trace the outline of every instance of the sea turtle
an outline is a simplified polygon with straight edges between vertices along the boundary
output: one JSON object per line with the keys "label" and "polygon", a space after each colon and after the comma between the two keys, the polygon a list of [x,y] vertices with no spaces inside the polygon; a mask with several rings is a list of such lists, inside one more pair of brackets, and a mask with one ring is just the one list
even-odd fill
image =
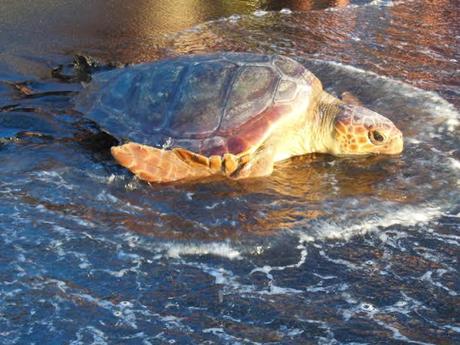
{"label": "sea turtle", "polygon": [[130,142],[111,148],[113,157],[142,180],[158,182],[199,179],[215,175],[221,175],[234,179],[271,175],[275,162],[294,156],[317,152],[340,156],[378,154],[399,154],[403,147],[402,134],[389,119],[362,107],[344,102],[325,92],[319,79],[299,63],[285,56],[242,53],[220,53],[208,55],[193,55],[137,65],[96,74],[77,100],[77,108],[117,138],[127,138]]}

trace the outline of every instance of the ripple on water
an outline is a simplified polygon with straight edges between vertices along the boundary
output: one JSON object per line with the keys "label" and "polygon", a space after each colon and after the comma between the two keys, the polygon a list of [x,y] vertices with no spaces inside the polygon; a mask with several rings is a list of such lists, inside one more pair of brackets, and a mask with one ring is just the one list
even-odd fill
{"label": "ripple on water", "polygon": [[[356,5],[324,11],[259,11],[209,22],[153,43],[144,40],[142,53],[156,56],[228,50],[280,53],[295,57],[318,75],[329,92],[340,96],[345,90],[357,95],[364,105],[390,117],[406,134],[406,149],[402,157],[347,160],[323,156],[298,158],[279,165],[272,177],[247,181],[215,181],[205,185],[150,186],[139,181],[115,164],[107,153],[112,141],[102,140],[97,126],[81,122],[81,116],[71,109],[72,92],[78,92],[78,83],[49,80],[49,62],[20,63],[29,72],[34,64],[41,80],[33,73],[19,76],[0,63],[0,158],[3,162],[0,180],[0,281],[0,331],[7,344],[33,343],[45,340],[57,343],[229,343],[460,343],[457,301],[459,291],[458,258],[460,254],[458,190],[458,93],[449,75],[456,71],[456,51],[448,25],[456,26],[452,13],[425,2],[405,3],[375,1],[366,6]],[[10,82],[23,82],[36,96],[21,96]],[[23,130],[45,133],[52,139],[16,135]],[[126,42],[126,56],[133,55],[132,42]]]}

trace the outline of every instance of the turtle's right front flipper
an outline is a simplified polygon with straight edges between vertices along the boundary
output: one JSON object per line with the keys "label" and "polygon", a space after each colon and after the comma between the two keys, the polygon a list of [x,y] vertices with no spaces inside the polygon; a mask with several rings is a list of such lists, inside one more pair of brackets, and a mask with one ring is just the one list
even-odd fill
{"label": "turtle's right front flipper", "polygon": [[212,163],[216,163],[205,157],[183,149],[172,149],[174,150],[160,149],[135,143],[129,143],[119,146],[115,146],[111,148],[111,153],[120,165],[124,166],[141,179],[149,182],[162,183],[172,182],[182,180],[192,180],[209,177],[220,173],[220,164],[217,170]]}
{"label": "turtle's right front flipper", "polygon": [[195,180],[213,176],[225,176],[232,179],[237,179],[269,175],[273,169],[273,160],[266,155],[260,155],[258,158],[248,154],[237,156],[227,153],[222,156],[213,156],[207,157],[182,148],[166,149],[160,149],[135,143],[129,143],[119,146],[115,146],[111,148],[112,154],[119,164],[125,167],[141,179],[149,182],[162,183]]}

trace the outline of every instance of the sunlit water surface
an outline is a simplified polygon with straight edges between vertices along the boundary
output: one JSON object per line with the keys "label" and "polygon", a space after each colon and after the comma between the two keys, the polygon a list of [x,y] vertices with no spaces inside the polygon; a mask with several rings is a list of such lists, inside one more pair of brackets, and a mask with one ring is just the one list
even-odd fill
{"label": "sunlit water surface", "polygon": [[[191,53],[229,50],[284,54],[294,57],[319,76],[327,90],[337,95],[350,90],[368,107],[391,118],[405,134],[405,151],[401,156],[390,158],[337,159],[329,156],[300,157],[278,165],[272,177],[235,182],[217,181],[206,184],[155,186],[138,181],[112,161],[107,149],[115,141],[73,108],[73,100],[81,89],[80,80],[71,68],[72,54],[37,55],[3,54],[0,61],[0,216],[0,335],[2,344],[50,343],[95,344],[225,343],[336,344],[452,344],[460,342],[459,262],[460,252],[460,168],[459,113],[460,100],[458,3],[441,1],[377,2],[310,11],[259,11],[217,19],[174,34],[127,41],[112,51],[111,62],[136,62]],[[90,48],[92,56],[108,59],[107,51]]]}

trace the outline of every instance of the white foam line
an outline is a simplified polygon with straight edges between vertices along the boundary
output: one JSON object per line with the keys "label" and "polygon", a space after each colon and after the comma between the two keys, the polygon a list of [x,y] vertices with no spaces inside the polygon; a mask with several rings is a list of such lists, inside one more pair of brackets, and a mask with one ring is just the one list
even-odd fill
{"label": "white foam line", "polygon": [[61,174],[60,174],[56,171],[37,171],[39,172],[34,172],[31,174],[34,178],[36,180],[44,182],[49,183],[55,184],[58,187],[62,187],[68,190],[72,190],[74,189],[73,185],[70,184],[65,181]]}
{"label": "white foam line", "polygon": [[[96,297],[86,293],[73,292],[74,288],[68,286],[66,282],[54,279],[46,279],[45,281],[34,284],[36,285],[53,284],[65,295],[61,298],[69,300],[75,303],[74,298],[80,303],[81,300],[104,309],[110,312],[119,319],[116,326],[120,326],[122,324],[126,325],[134,329],[138,329],[136,322],[136,313],[142,315],[155,318],[165,324],[165,328],[172,329],[176,328],[186,332],[192,332],[192,329],[182,323],[183,319],[172,315],[162,315],[157,313],[153,313],[143,306],[140,306],[144,309],[134,309],[134,304],[129,301],[121,301],[118,303]],[[76,344],[81,344],[77,342]]]}
{"label": "white foam line", "polygon": [[381,0],[374,0],[369,3],[365,4],[349,4],[345,6],[342,6],[330,7],[324,10],[330,12],[330,11],[334,12],[339,11],[346,9],[360,8],[365,7],[369,7],[373,6],[378,7],[392,7],[395,5],[402,3],[402,1]]}
{"label": "white foam line", "polygon": [[257,287],[253,285],[242,284],[237,281],[237,277],[231,271],[221,268],[217,268],[209,266],[205,264],[197,263],[195,264],[191,263],[187,263],[187,264],[200,269],[204,272],[210,275],[215,278],[215,284],[222,285],[228,291],[233,292],[235,291],[239,294],[264,295],[277,295],[296,294],[303,293],[303,291],[296,289],[284,287],[281,287],[271,284],[270,283],[269,290],[257,290]]}
{"label": "white foam line", "polygon": [[242,338],[236,337],[225,332],[226,331],[222,328],[212,327],[214,328],[209,328],[203,329],[202,333],[209,333],[214,335],[225,341],[227,341],[232,344],[241,344],[245,343],[257,345],[262,345],[262,343],[256,342],[246,338]]}
{"label": "white foam line", "polygon": [[[448,294],[452,296],[456,296],[458,295],[456,291],[450,289],[442,284],[442,283],[434,281],[432,277],[433,273],[432,271],[427,271],[426,273],[422,275],[419,279],[422,281],[428,282],[430,284],[444,290],[448,292]],[[448,271],[444,269],[439,269],[435,271],[440,277],[445,273]]]}
{"label": "white foam line", "polygon": [[282,8],[279,12],[282,14],[292,14],[293,12],[291,9],[287,8]]}
{"label": "white foam line", "polygon": [[272,271],[274,270],[278,270],[279,271],[284,270],[288,268],[297,268],[301,266],[305,263],[307,256],[307,250],[304,244],[302,243],[306,241],[300,240],[300,244],[296,247],[301,250],[300,257],[299,261],[297,263],[289,265],[283,266],[274,266],[276,267],[268,266],[258,267],[254,269],[249,273],[252,274],[256,272],[260,272],[268,274]]}
{"label": "white foam line", "polygon": [[200,269],[204,272],[210,275],[215,278],[215,284],[222,285],[226,287],[231,290],[235,290],[241,293],[252,293],[255,291],[255,287],[252,285],[243,285],[236,281],[236,278],[232,272],[221,268],[216,268],[203,264],[194,264],[190,263],[188,264]]}
{"label": "white foam line", "polygon": [[223,243],[213,242],[215,243],[191,244],[193,243],[188,244],[170,243],[163,244],[163,247],[166,251],[166,256],[173,258],[180,258],[181,256],[192,255],[211,255],[223,257],[227,258],[231,260],[237,259],[241,259],[241,253],[227,243]]}
{"label": "white foam line", "polygon": [[77,339],[70,342],[70,345],[82,345],[86,343],[88,341],[85,336],[84,332],[89,332],[92,336],[94,341],[90,344],[99,345],[105,345],[109,344],[108,339],[104,332],[92,326],[87,326],[79,329],[76,335]]}
{"label": "white foam line", "polygon": [[447,243],[457,246],[460,246],[460,236],[453,235],[443,234],[436,233],[435,235],[440,238]]}
{"label": "white foam line", "polygon": [[324,330],[326,334],[326,337],[318,337],[318,343],[319,345],[323,345],[338,344],[338,343],[335,339],[335,338],[334,334],[329,325],[327,322],[320,320],[298,318],[299,321],[313,324],[318,325],[318,327]]}
{"label": "white foam line", "polygon": [[[269,14],[273,14],[290,15],[295,13],[303,15],[307,12],[301,10],[299,11],[294,11],[289,8],[283,8],[279,11],[271,10],[266,10],[258,9],[254,11],[250,14],[233,14],[229,16],[207,21],[208,22],[201,23],[189,28],[182,31],[171,34],[166,34],[165,37],[176,36],[185,33],[190,33],[197,32],[203,27],[210,24],[214,23],[223,22],[227,22],[234,23],[243,18],[258,17],[264,17]],[[317,12],[340,11],[346,9],[358,8],[371,6],[390,7],[397,4],[402,3],[402,1],[380,0],[374,0],[369,3],[365,4],[351,4],[344,6],[330,7],[325,9],[311,10],[308,12]]]}
{"label": "white foam line", "polygon": [[336,264],[343,265],[351,269],[352,270],[358,270],[359,267],[351,262],[343,259],[335,259],[330,257],[322,250],[318,252],[320,253],[319,254],[327,260]]}
{"label": "white foam line", "polygon": [[453,326],[449,325],[443,325],[445,326],[441,326],[447,329],[449,329],[458,333],[460,333],[460,327]]}
{"label": "white foam line", "polygon": [[395,340],[399,340],[414,344],[425,345],[435,345],[434,343],[430,343],[419,341],[412,340],[409,338],[401,334],[399,330],[395,327],[391,326],[380,320],[373,319],[376,323],[385,328],[389,330],[393,333],[393,337]]}
{"label": "white foam line", "polygon": [[[77,224],[86,228],[95,228],[96,226],[95,224],[90,221],[80,218],[80,217],[67,214],[66,216],[65,214],[66,219],[69,219],[73,221]],[[44,205],[40,204],[36,206],[35,205],[35,209],[42,213],[53,214],[56,212],[47,208]],[[65,217],[62,215],[57,215],[60,217]]]}
{"label": "white foam line", "polygon": [[260,293],[278,294],[293,293],[301,293],[301,290],[289,288],[285,288],[274,285],[274,278],[270,271],[280,271],[284,270],[288,268],[297,268],[303,265],[306,261],[308,253],[305,244],[306,241],[299,239],[299,244],[296,248],[301,250],[300,254],[300,258],[298,262],[294,264],[283,266],[277,266],[273,267],[268,265],[261,267],[254,268],[249,274],[250,275],[256,272],[260,272],[264,273],[269,280],[270,291],[268,292],[265,291]]}
{"label": "white foam line", "polygon": [[451,164],[454,169],[460,170],[460,161],[456,160],[456,159],[451,157],[450,159],[449,157],[449,160]]}
{"label": "white foam line", "polygon": [[259,10],[261,9],[255,11],[254,10],[253,15],[257,17],[262,17],[268,14],[270,12],[263,10]]}
{"label": "white foam line", "polygon": [[79,300],[83,300],[90,304],[96,305],[113,313],[114,316],[121,318],[122,322],[128,325],[132,328],[137,329],[136,320],[135,314],[132,309],[132,303],[128,301],[122,301],[117,304],[110,301],[98,298],[86,293],[70,292],[71,288],[67,284],[66,282],[54,279],[47,279],[44,283],[50,283],[54,284],[57,288],[67,296],[71,296]]}
{"label": "white foam line", "polygon": [[313,230],[316,236],[309,234],[300,233],[300,239],[307,241],[314,239],[348,239],[353,236],[362,235],[377,230],[381,227],[385,228],[395,225],[400,225],[405,227],[412,226],[419,224],[424,224],[439,218],[443,214],[440,208],[434,207],[419,207],[407,206],[397,210],[390,210],[384,215],[380,217],[370,217],[366,220],[358,224],[348,225],[340,225],[333,223],[320,222],[313,226],[309,231]]}

